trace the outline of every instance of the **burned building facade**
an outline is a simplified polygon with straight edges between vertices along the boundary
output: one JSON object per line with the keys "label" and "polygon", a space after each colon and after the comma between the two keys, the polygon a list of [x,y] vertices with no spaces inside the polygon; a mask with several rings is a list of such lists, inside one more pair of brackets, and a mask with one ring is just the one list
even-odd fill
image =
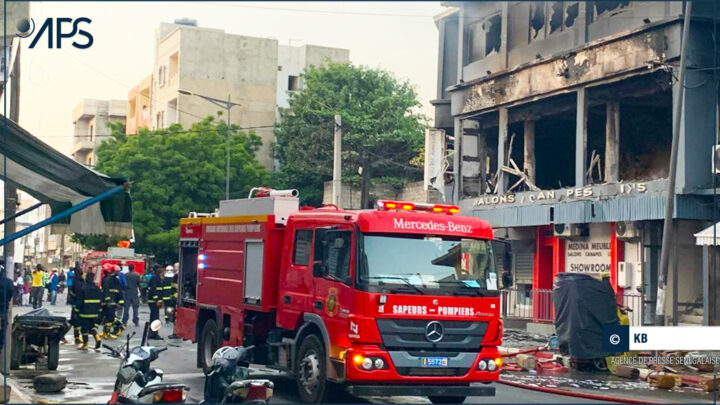
{"label": "burned building facade", "polygon": [[[650,323],[654,316],[663,219],[665,215],[674,108],[678,104],[677,81],[685,6],[684,2],[581,1],[509,2],[446,2],[447,11],[435,18],[439,33],[439,67],[434,129],[427,136],[448,138],[446,171],[433,174],[430,184],[445,184],[445,199],[459,204],[463,214],[489,220],[499,237],[511,240],[516,284],[507,298],[508,314],[530,308],[528,317],[538,321],[551,320],[551,300],[539,296],[552,289],[553,277],[560,272],[608,273],[619,298],[633,308],[633,324]],[[687,47],[686,84],[680,130],[675,209],[675,231],[665,311],[672,323],[708,323],[709,283],[708,251],[696,245],[693,235],[712,224],[714,217],[712,155],[718,132],[717,82],[712,67],[717,65],[712,2],[695,2]]]}

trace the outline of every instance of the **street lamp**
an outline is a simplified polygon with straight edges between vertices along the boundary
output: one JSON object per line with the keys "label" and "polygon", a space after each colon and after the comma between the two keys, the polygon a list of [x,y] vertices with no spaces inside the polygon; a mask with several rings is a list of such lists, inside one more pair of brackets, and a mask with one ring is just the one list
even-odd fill
{"label": "street lamp", "polygon": [[241,105],[242,104],[230,102],[232,101],[229,93],[228,96],[227,101],[203,95],[195,93],[185,89],[179,89],[178,93],[183,95],[196,96],[209,102],[226,110],[227,122],[227,128],[228,126],[227,134],[226,157],[226,188],[225,192],[226,196],[226,200],[229,200],[230,188],[230,115],[230,111],[232,107]]}

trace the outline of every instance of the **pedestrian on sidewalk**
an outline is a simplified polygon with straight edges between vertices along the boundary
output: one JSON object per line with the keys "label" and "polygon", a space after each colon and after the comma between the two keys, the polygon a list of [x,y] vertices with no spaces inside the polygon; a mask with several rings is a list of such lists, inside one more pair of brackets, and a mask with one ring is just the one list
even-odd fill
{"label": "pedestrian on sidewalk", "polygon": [[45,272],[43,267],[41,264],[37,264],[36,268],[33,271],[31,276],[32,278],[32,287],[31,294],[33,310],[42,307],[43,292],[45,288]]}
{"label": "pedestrian on sidewalk", "polygon": [[48,283],[49,287],[50,299],[50,304],[54,306],[56,304],[59,282],[59,277],[57,273],[57,268],[53,268]]}
{"label": "pedestrian on sidewalk", "polygon": [[25,268],[23,277],[24,285],[22,300],[22,306],[30,306],[31,296],[32,281],[32,277],[29,269]]}
{"label": "pedestrian on sidewalk", "polygon": [[134,269],[134,264],[129,264],[129,270],[125,276],[126,282],[126,288],[124,291],[124,296],[125,300],[124,311],[122,318],[122,323],[126,328],[129,318],[129,314],[131,307],[133,312],[133,322],[136,327],[139,326],[139,318],[138,314],[140,285],[140,276]]}
{"label": "pedestrian on sidewalk", "polygon": [[15,288],[15,292],[14,305],[21,306],[22,304],[22,299],[24,291],[24,284],[25,286],[24,278],[22,272],[18,272],[16,276],[15,282],[14,284]]}
{"label": "pedestrian on sidewalk", "polygon": [[[66,302],[69,306],[71,303],[71,299],[70,292],[72,289],[73,284],[75,275],[75,272],[72,267],[68,269],[67,275],[67,279],[66,283],[67,285],[68,293],[66,297]],[[80,265],[78,261],[75,264],[75,268],[80,269]]]}
{"label": "pedestrian on sidewalk", "polygon": [[58,275],[58,294],[62,294],[64,291],[66,284],[67,278],[66,273],[64,269],[60,269],[60,273]]}
{"label": "pedestrian on sidewalk", "polygon": [[[161,275],[162,271],[160,266],[156,264],[153,267],[153,272],[149,283],[147,296],[147,300],[150,311],[150,321],[159,320],[159,309],[162,305]],[[151,331],[149,338],[158,340],[162,339],[157,331]]]}

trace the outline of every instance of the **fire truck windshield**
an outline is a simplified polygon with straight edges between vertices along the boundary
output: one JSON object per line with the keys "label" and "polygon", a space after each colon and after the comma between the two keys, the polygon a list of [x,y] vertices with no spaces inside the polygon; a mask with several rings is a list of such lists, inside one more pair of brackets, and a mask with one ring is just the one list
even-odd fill
{"label": "fire truck windshield", "polygon": [[358,272],[359,285],[370,290],[409,293],[413,294],[487,296],[497,296],[497,274],[490,240],[464,239],[448,237],[405,237],[365,234],[361,239]]}

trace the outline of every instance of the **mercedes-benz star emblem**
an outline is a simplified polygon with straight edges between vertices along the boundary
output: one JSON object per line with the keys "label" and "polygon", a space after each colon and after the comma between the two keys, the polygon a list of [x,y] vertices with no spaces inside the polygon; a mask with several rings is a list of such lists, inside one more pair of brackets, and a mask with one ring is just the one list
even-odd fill
{"label": "mercedes-benz star emblem", "polygon": [[425,332],[426,339],[430,342],[434,343],[438,342],[443,339],[444,335],[444,327],[440,322],[436,321],[431,321],[426,325]]}

